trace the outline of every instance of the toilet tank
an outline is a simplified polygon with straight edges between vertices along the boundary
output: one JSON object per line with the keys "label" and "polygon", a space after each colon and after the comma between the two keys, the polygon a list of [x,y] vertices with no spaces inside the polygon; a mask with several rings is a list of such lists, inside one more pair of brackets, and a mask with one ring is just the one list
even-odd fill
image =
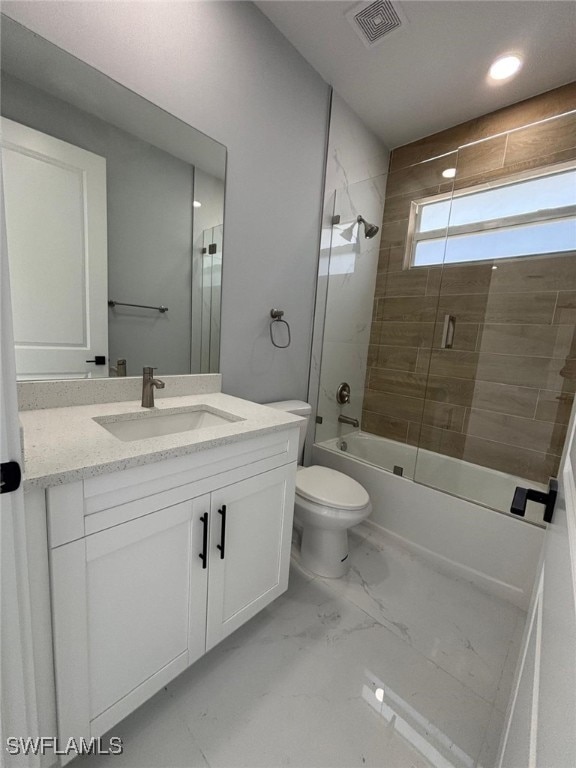
{"label": "toilet tank", "polygon": [[309,418],[311,413],[311,406],[307,403],[303,401],[293,400],[273,402],[265,404],[269,407],[284,411],[302,417],[306,420],[299,424],[300,431],[299,444],[299,462],[301,461],[307,430]]}

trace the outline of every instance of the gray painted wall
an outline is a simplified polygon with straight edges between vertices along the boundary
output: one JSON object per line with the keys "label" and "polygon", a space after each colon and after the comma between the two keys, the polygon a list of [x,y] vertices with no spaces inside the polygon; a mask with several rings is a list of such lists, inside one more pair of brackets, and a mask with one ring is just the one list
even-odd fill
{"label": "gray painted wall", "polygon": [[[242,2],[80,3],[20,1],[3,3],[3,12],[226,145],[229,149],[226,194],[222,336],[223,387],[226,392],[263,402],[280,398],[306,398],[316,278],[329,87],[253,4]],[[286,350],[273,349],[268,337],[269,311],[272,306],[283,308],[292,327],[292,346]]]}
{"label": "gray painted wall", "polygon": [[193,166],[71,105],[4,73],[2,77],[2,115],[106,158],[107,164],[108,272],[109,297],[119,301],[168,306],[170,312],[163,314],[149,310],[119,307],[109,312],[109,355],[112,366],[118,358],[127,358],[128,375],[139,375],[144,365],[158,366],[158,373],[177,374],[190,372],[190,357]]}

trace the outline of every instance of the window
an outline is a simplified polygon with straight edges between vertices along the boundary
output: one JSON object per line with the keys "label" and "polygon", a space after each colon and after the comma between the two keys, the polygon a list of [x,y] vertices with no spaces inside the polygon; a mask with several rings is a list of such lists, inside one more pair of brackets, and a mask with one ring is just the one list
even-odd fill
{"label": "window", "polygon": [[508,178],[504,181],[482,185],[412,202],[407,251],[407,266],[415,267],[480,261],[563,252],[576,250],[576,168],[573,166],[535,171],[529,176]]}

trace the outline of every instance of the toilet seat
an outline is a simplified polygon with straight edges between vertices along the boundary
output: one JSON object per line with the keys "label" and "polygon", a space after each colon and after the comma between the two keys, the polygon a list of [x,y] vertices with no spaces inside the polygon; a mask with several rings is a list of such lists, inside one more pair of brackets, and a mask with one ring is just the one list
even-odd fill
{"label": "toilet seat", "polygon": [[332,506],[325,506],[300,496],[296,493],[294,519],[297,525],[304,525],[305,523],[309,526],[329,530],[345,530],[361,522],[371,513],[372,509],[370,501],[365,507],[358,509],[345,509]]}
{"label": "toilet seat", "polygon": [[369,504],[370,500],[368,493],[357,481],[340,472],[323,466],[314,465],[309,467],[299,468],[296,477],[296,494],[303,499],[322,506],[342,510],[358,510],[363,509]]}

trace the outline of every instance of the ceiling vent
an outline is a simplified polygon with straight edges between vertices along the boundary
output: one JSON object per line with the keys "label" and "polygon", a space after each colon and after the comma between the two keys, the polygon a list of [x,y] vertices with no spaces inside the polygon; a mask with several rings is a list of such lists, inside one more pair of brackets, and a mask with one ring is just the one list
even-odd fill
{"label": "ceiling vent", "polygon": [[372,48],[380,43],[385,36],[402,26],[403,20],[397,8],[388,0],[376,0],[370,3],[363,2],[356,6],[346,13],[347,18],[366,47]]}

